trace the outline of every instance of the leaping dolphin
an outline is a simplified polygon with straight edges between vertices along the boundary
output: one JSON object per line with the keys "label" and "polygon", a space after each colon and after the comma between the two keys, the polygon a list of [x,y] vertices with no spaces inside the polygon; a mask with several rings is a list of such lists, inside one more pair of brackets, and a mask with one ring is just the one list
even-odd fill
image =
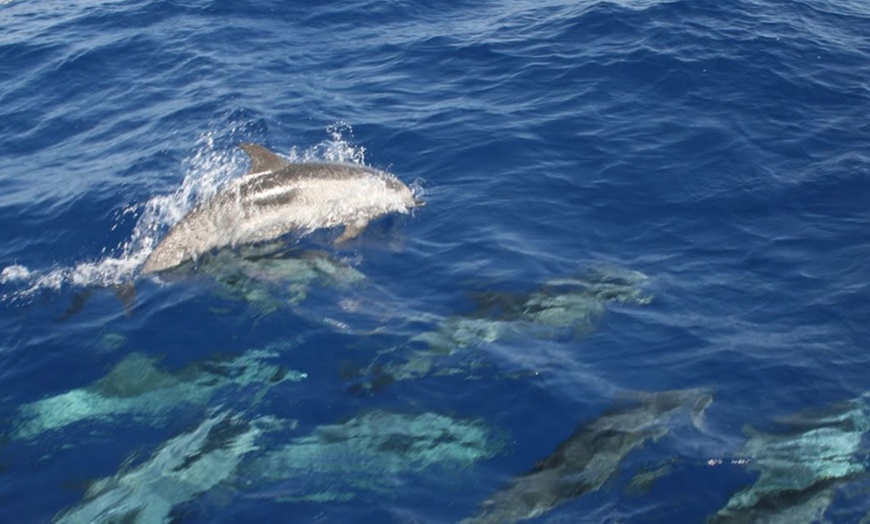
{"label": "leaping dolphin", "polygon": [[263,146],[243,143],[241,147],[250,157],[252,167],[245,175],[197,207],[174,226],[148,257],[142,269],[143,275],[169,269],[217,248],[229,245],[254,243],[274,239],[293,231],[305,233],[318,229],[344,225],[345,229],[335,242],[341,242],[357,236],[373,218],[393,212],[406,214],[424,202],[416,199],[410,188],[391,174],[361,165],[334,163],[290,163]]}

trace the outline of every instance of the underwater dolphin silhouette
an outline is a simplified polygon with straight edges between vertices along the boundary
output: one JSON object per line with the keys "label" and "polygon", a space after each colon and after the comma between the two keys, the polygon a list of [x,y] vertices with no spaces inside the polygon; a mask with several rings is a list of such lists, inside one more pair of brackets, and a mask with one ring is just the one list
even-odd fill
{"label": "underwater dolphin silhouette", "polygon": [[688,416],[693,426],[699,429],[703,426],[703,414],[712,401],[712,395],[700,388],[649,393],[634,393],[630,403],[616,406],[597,418],[581,426],[551,454],[537,463],[532,470],[516,478],[506,487],[484,502],[479,513],[474,517],[463,520],[459,524],[507,524],[537,517],[569,501],[600,488],[616,474],[627,455],[641,447],[647,442],[657,440],[670,432],[670,421],[678,416]]}
{"label": "underwater dolphin silhouette", "polygon": [[358,235],[372,219],[393,212],[407,214],[413,208],[424,204],[413,195],[409,187],[389,173],[360,165],[337,163],[290,163],[265,147],[253,144],[241,144],[241,148],[250,156],[251,168],[244,176],[234,181],[216,195],[199,205],[174,226],[149,256],[142,267],[142,274],[154,273],[175,267],[183,262],[223,246],[254,243],[277,238],[292,231],[305,233],[318,229],[344,225],[345,229],[335,242],[342,242]]}

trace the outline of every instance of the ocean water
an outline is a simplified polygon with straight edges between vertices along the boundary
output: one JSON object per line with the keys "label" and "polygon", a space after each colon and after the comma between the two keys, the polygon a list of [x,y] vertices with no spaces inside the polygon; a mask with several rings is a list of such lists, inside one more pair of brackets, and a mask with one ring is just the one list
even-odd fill
{"label": "ocean water", "polygon": [[[870,344],[870,6],[858,1],[689,0],[414,2],[87,1],[49,2],[0,1],[0,519],[4,522],[560,522],[869,522]],[[239,143],[262,143],[291,161],[349,162],[388,171],[413,188],[426,207],[378,219],[357,239],[335,246],[340,228],[290,235],[277,243],[231,246],[165,275],[140,275],[143,261],[176,222],[249,168]]]}

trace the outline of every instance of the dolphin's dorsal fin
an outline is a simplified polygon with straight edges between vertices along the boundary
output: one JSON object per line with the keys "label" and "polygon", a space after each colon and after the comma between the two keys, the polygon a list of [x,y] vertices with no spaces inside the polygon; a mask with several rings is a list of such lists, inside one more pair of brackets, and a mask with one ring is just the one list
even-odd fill
{"label": "dolphin's dorsal fin", "polygon": [[277,170],[290,164],[275,153],[260,145],[252,144],[241,144],[240,148],[244,150],[249,156],[251,161],[251,167],[248,173],[259,173]]}

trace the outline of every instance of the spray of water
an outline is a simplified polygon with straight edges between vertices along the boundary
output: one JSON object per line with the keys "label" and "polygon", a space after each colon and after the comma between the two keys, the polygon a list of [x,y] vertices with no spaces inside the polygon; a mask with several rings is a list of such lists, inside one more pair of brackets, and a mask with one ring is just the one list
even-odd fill
{"label": "spray of water", "polygon": [[[166,231],[179,221],[199,203],[213,196],[230,181],[244,172],[246,160],[238,148],[225,148],[216,144],[224,136],[211,131],[201,135],[195,154],[184,162],[185,175],[180,187],[170,193],[154,195],[145,202],[130,205],[121,215],[138,214],[138,219],[129,237],[114,249],[103,249],[103,257],[71,265],[42,270],[32,269],[22,265],[11,265],[0,270],[0,300],[9,303],[28,301],[38,293],[45,291],[58,291],[68,287],[72,288],[120,286],[133,281],[140,268]],[[352,144],[347,137],[352,137],[352,128],[342,121],[327,127],[329,138],[307,149],[292,148],[286,156],[290,162],[326,161],[364,164],[365,148]]]}

